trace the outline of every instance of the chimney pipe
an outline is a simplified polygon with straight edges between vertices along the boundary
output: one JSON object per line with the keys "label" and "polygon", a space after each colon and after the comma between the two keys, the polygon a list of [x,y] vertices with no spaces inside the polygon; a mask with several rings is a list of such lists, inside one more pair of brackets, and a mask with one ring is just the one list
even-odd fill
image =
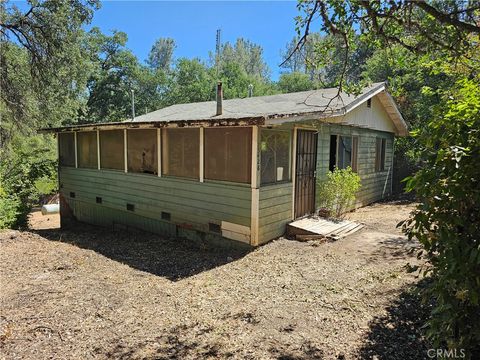
{"label": "chimney pipe", "polygon": [[216,111],[216,115],[222,115],[222,101],[223,97],[222,86],[222,82],[218,82],[217,87],[216,100],[217,104]]}
{"label": "chimney pipe", "polygon": [[248,87],[248,97],[252,97],[253,95],[253,84],[249,84]]}

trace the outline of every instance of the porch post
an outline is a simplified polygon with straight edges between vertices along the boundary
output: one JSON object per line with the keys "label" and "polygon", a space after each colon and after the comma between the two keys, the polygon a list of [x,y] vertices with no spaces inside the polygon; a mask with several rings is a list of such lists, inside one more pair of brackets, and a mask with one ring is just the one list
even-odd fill
{"label": "porch post", "polygon": [[292,155],[291,153],[292,159],[291,158],[292,164],[292,174],[291,172],[292,180],[292,220],[295,220],[295,197],[296,175],[296,163],[297,135],[297,127],[294,126],[293,131],[293,136]]}
{"label": "porch post", "polygon": [[123,130],[124,136],[124,172],[127,173],[128,171],[128,155],[127,150],[128,152],[127,141],[127,129],[125,129]]}
{"label": "porch post", "polygon": [[258,135],[259,129],[257,125],[252,127],[252,147],[251,182],[251,192],[252,190],[251,199],[251,235],[250,244],[253,246],[259,246],[259,177],[258,175],[259,171],[258,150],[258,143],[259,137]]}
{"label": "porch post", "polygon": [[101,165],[100,163],[101,159],[100,152],[100,137],[99,130],[96,131],[97,147],[97,166],[99,171],[101,169]]}
{"label": "porch post", "polygon": [[78,159],[77,150],[78,152],[77,147],[77,133],[75,130],[74,135],[74,147],[75,163],[75,168],[78,168]]}

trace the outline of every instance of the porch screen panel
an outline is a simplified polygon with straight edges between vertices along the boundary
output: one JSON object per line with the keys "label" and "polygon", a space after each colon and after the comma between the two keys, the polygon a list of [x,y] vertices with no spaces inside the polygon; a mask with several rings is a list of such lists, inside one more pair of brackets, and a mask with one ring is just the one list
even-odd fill
{"label": "porch screen panel", "polygon": [[204,150],[205,158],[205,179],[218,180],[245,183],[250,183],[251,179],[251,166],[252,132],[252,128],[208,128],[204,130],[205,138]]}
{"label": "porch screen panel", "polygon": [[78,167],[83,168],[98,168],[97,147],[97,131],[86,131],[84,132],[77,132],[77,147],[78,163]]}
{"label": "porch screen panel", "polygon": [[132,130],[127,130],[127,166],[128,172],[152,174],[158,174],[157,155],[157,129],[134,129]]}
{"label": "porch screen panel", "polygon": [[290,180],[290,157],[291,135],[289,131],[285,131],[262,129],[261,134],[260,153],[261,151],[261,184],[270,184]]}
{"label": "porch screen panel", "polygon": [[162,135],[162,173],[166,175],[191,178],[199,178],[200,128],[175,128],[173,129],[164,129]]}
{"label": "porch screen panel", "polygon": [[59,164],[62,166],[66,166],[75,167],[75,147],[74,140],[75,142],[74,133],[58,133]]}
{"label": "porch screen panel", "polygon": [[100,164],[102,169],[109,169],[124,170],[124,130],[109,130],[107,131],[100,131],[100,155],[101,159]]}

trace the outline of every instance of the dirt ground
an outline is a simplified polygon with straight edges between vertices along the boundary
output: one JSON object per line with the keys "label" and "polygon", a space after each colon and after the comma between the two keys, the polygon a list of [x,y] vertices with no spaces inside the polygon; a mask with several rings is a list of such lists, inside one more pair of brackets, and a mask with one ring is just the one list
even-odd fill
{"label": "dirt ground", "polygon": [[381,203],[353,213],[348,217],[366,222],[367,228],[349,237],[332,243],[302,243],[281,238],[250,252],[227,250],[208,250],[179,239],[164,239],[150,234],[113,233],[107,230],[85,225],[71,231],[59,231],[57,218],[32,214],[31,223],[35,228],[30,232],[7,231],[0,233],[0,355],[7,359],[188,359],[211,358],[272,359],[425,359],[426,344],[419,331],[425,309],[419,306],[413,290],[420,280],[406,271],[406,264],[418,265],[414,252],[416,244],[409,243],[394,227],[413,207],[407,204]]}

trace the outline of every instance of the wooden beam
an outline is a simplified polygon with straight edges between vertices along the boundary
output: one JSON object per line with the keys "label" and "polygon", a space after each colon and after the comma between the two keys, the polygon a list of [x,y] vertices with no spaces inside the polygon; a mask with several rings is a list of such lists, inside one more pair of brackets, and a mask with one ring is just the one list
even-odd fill
{"label": "wooden beam", "polygon": [[200,182],[204,182],[204,128],[202,127],[200,127],[200,132],[199,130],[200,136],[200,152],[199,157],[200,155],[199,164]]}
{"label": "wooden beam", "polygon": [[78,158],[77,141],[77,132],[75,132],[74,135],[74,148],[75,164],[75,168],[78,168]]}
{"label": "wooden beam", "polygon": [[161,130],[159,127],[157,130],[157,173],[158,177],[161,177],[162,169],[162,161],[161,154],[162,156],[161,147]]}
{"label": "wooden beam", "polygon": [[298,130],[296,126],[294,126],[293,131],[293,144],[292,148],[293,148],[291,161],[292,163],[292,215],[291,217],[293,221],[295,218],[295,198],[296,172],[296,168],[297,136],[297,132]]}
{"label": "wooden beam", "polygon": [[259,137],[258,134],[259,130],[258,126],[252,126],[252,153],[251,176],[251,187],[252,191],[251,196],[251,233],[250,244],[253,246],[259,246],[259,190],[258,183],[259,179],[258,174],[258,167],[259,163],[258,158],[258,141]]}
{"label": "wooden beam", "polygon": [[128,171],[128,152],[127,135],[127,129],[124,129],[124,172],[127,173]]}
{"label": "wooden beam", "polygon": [[252,152],[251,173],[251,189],[258,188],[258,179],[259,181],[258,172],[258,164],[259,166],[258,157],[258,148],[259,130],[258,126],[253,126],[252,129]]}
{"label": "wooden beam", "polygon": [[101,167],[100,160],[100,139],[99,130],[96,131],[97,139],[97,167],[99,171]]}

